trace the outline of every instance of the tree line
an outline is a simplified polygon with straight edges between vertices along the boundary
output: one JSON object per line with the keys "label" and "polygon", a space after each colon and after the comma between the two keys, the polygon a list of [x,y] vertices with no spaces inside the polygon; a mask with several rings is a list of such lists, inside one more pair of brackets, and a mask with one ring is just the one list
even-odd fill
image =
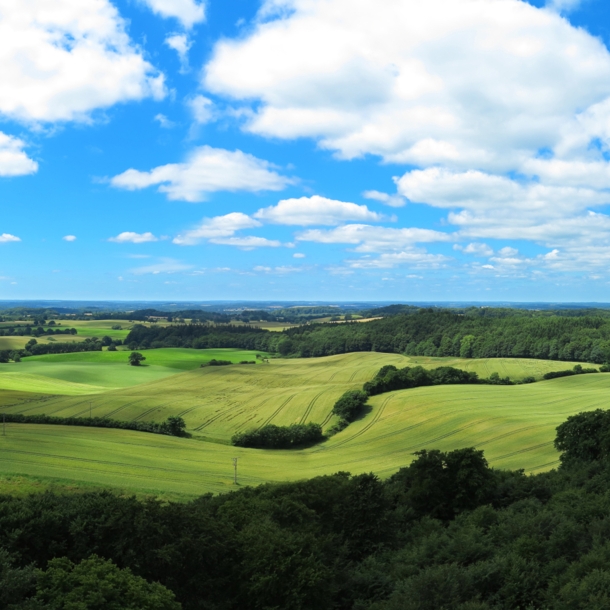
{"label": "tree line", "polygon": [[585,312],[567,312],[542,312],[538,315],[520,310],[505,310],[473,309],[460,314],[450,310],[432,309],[420,310],[410,313],[401,313],[365,323],[327,324],[310,324],[275,332],[249,326],[217,325],[213,326],[189,325],[147,328],[136,324],[124,342],[134,350],[161,347],[189,347],[197,349],[227,347],[265,351],[287,357],[317,357],[350,352],[373,351],[419,356],[477,358],[518,357],[601,363],[610,362],[610,317],[600,314],[590,315]]}
{"label": "tree line", "polygon": [[42,414],[38,415],[11,414],[1,414],[2,420],[11,423],[59,425],[107,428],[129,430],[181,437],[191,437],[186,431],[186,425],[182,417],[169,417],[163,422],[152,422],[117,420],[101,417],[70,417],[50,416]]}
{"label": "tree line", "polygon": [[209,494],[184,503],[143,500],[107,492],[64,494],[47,493],[22,497],[0,496],[0,608],[40,610],[75,607],[90,595],[104,609],[215,610],[289,608],[293,610],[517,610],[591,610],[607,608],[610,602],[610,428],[610,411],[598,411],[572,416],[558,428],[555,446],[562,452],[559,469],[529,476],[522,472],[490,469],[482,451],[466,448],[445,452],[432,449],[418,452],[413,462],[383,481],[372,474],[350,475],[344,472],[293,483],[263,485],[217,496]]}

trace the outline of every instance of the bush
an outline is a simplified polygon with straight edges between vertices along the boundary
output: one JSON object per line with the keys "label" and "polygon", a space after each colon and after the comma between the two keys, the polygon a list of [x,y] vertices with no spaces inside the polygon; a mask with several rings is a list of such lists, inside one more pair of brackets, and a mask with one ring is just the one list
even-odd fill
{"label": "bush", "polygon": [[223,360],[211,359],[210,361],[202,363],[200,366],[201,368],[209,366],[225,366],[233,364],[233,362],[228,360]]}

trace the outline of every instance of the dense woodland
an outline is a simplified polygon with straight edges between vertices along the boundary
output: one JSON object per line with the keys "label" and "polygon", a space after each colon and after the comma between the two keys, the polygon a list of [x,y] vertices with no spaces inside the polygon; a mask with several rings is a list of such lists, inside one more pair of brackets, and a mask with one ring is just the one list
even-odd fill
{"label": "dense woodland", "polygon": [[383,482],[371,474],[351,476],[345,472],[295,483],[248,488],[218,496],[207,495],[188,503],[166,503],[102,493],[59,495],[49,493],[20,498],[0,495],[0,608],[47,609],[80,607],[72,604],[89,596],[100,609],[148,608],[157,610],[304,609],[401,610],[539,610],[606,609],[610,602],[610,412],[598,411],[569,418],[558,430],[556,446],[563,454],[559,470],[527,477],[521,472],[490,470],[482,452],[467,448],[445,453],[433,450],[419,452],[414,462]]}
{"label": "dense woodland", "polygon": [[401,313],[365,323],[354,322],[341,324],[307,324],[278,333],[247,326],[190,324],[147,328],[137,324],[124,341],[132,348],[179,347],[207,348],[228,347],[259,350],[293,357],[314,357],[351,352],[374,351],[426,356],[480,358],[497,357],[519,357],[603,363],[610,361],[610,316],[600,313],[591,315],[581,311],[553,312],[533,312],[514,310],[472,308],[462,313],[439,309],[416,310],[412,313]]}

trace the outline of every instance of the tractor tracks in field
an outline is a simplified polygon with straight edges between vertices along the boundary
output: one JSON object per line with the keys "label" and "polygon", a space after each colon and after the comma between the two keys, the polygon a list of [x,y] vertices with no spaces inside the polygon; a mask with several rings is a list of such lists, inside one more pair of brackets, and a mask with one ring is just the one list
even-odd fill
{"label": "tractor tracks in field", "polygon": [[297,394],[292,394],[283,402],[265,422],[261,425],[259,429],[266,426],[270,424],[271,422],[284,408],[296,395]]}
{"label": "tractor tracks in field", "polygon": [[325,390],[323,390],[323,391],[317,394],[310,402],[302,416],[299,422],[301,425],[305,423],[311,412],[313,408],[313,407],[322,394],[324,394]]}
{"label": "tractor tracks in field", "polygon": [[327,451],[331,449],[335,449],[349,442],[350,442],[364,434],[373,426],[377,423],[381,416],[384,410],[386,405],[393,396],[388,396],[381,404],[369,423],[365,425],[362,429],[348,438],[343,440],[328,448],[324,447],[321,448],[316,451]]}

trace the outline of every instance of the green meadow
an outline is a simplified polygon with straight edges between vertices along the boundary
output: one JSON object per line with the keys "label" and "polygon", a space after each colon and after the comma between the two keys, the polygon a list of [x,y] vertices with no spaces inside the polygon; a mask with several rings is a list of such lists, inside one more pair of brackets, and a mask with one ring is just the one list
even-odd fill
{"label": "green meadow", "polygon": [[46,478],[86,485],[110,486],[137,492],[194,495],[232,489],[232,457],[239,457],[239,478],[241,485],[305,478],[344,470],[356,473],[373,471],[385,477],[411,461],[415,451],[425,448],[452,449],[471,445],[484,449],[491,464],[501,468],[523,468],[529,472],[553,468],[558,458],[552,445],[555,427],[573,413],[605,406],[605,398],[610,388],[610,374],[585,375],[515,386],[438,386],[399,391],[372,397],[370,413],[321,445],[299,451],[271,451],[235,448],[229,445],[232,434],[271,423],[278,425],[313,422],[332,425],[331,406],[345,390],[360,388],[383,364],[435,366],[449,365],[475,371],[484,378],[493,372],[516,379],[531,376],[539,378],[547,371],[571,368],[575,363],[516,359],[448,359],[407,357],[395,354],[367,353],[347,354],[314,359],[272,359],[267,363],[200,368],[201,363],[213,358],[237,361],[255,359],[256,353],[239,350],[158,349],[144,351],[146,366],[128,367],[126,352],[93,352],[41,356],[0,366],[0,408],[1,412],[69,416],[95,416],[129,420],[160,421],[174,414],[184,418],[192,440],[126,431],[56,426],[7,424],[7,435],[0,438],[0,474]]}

